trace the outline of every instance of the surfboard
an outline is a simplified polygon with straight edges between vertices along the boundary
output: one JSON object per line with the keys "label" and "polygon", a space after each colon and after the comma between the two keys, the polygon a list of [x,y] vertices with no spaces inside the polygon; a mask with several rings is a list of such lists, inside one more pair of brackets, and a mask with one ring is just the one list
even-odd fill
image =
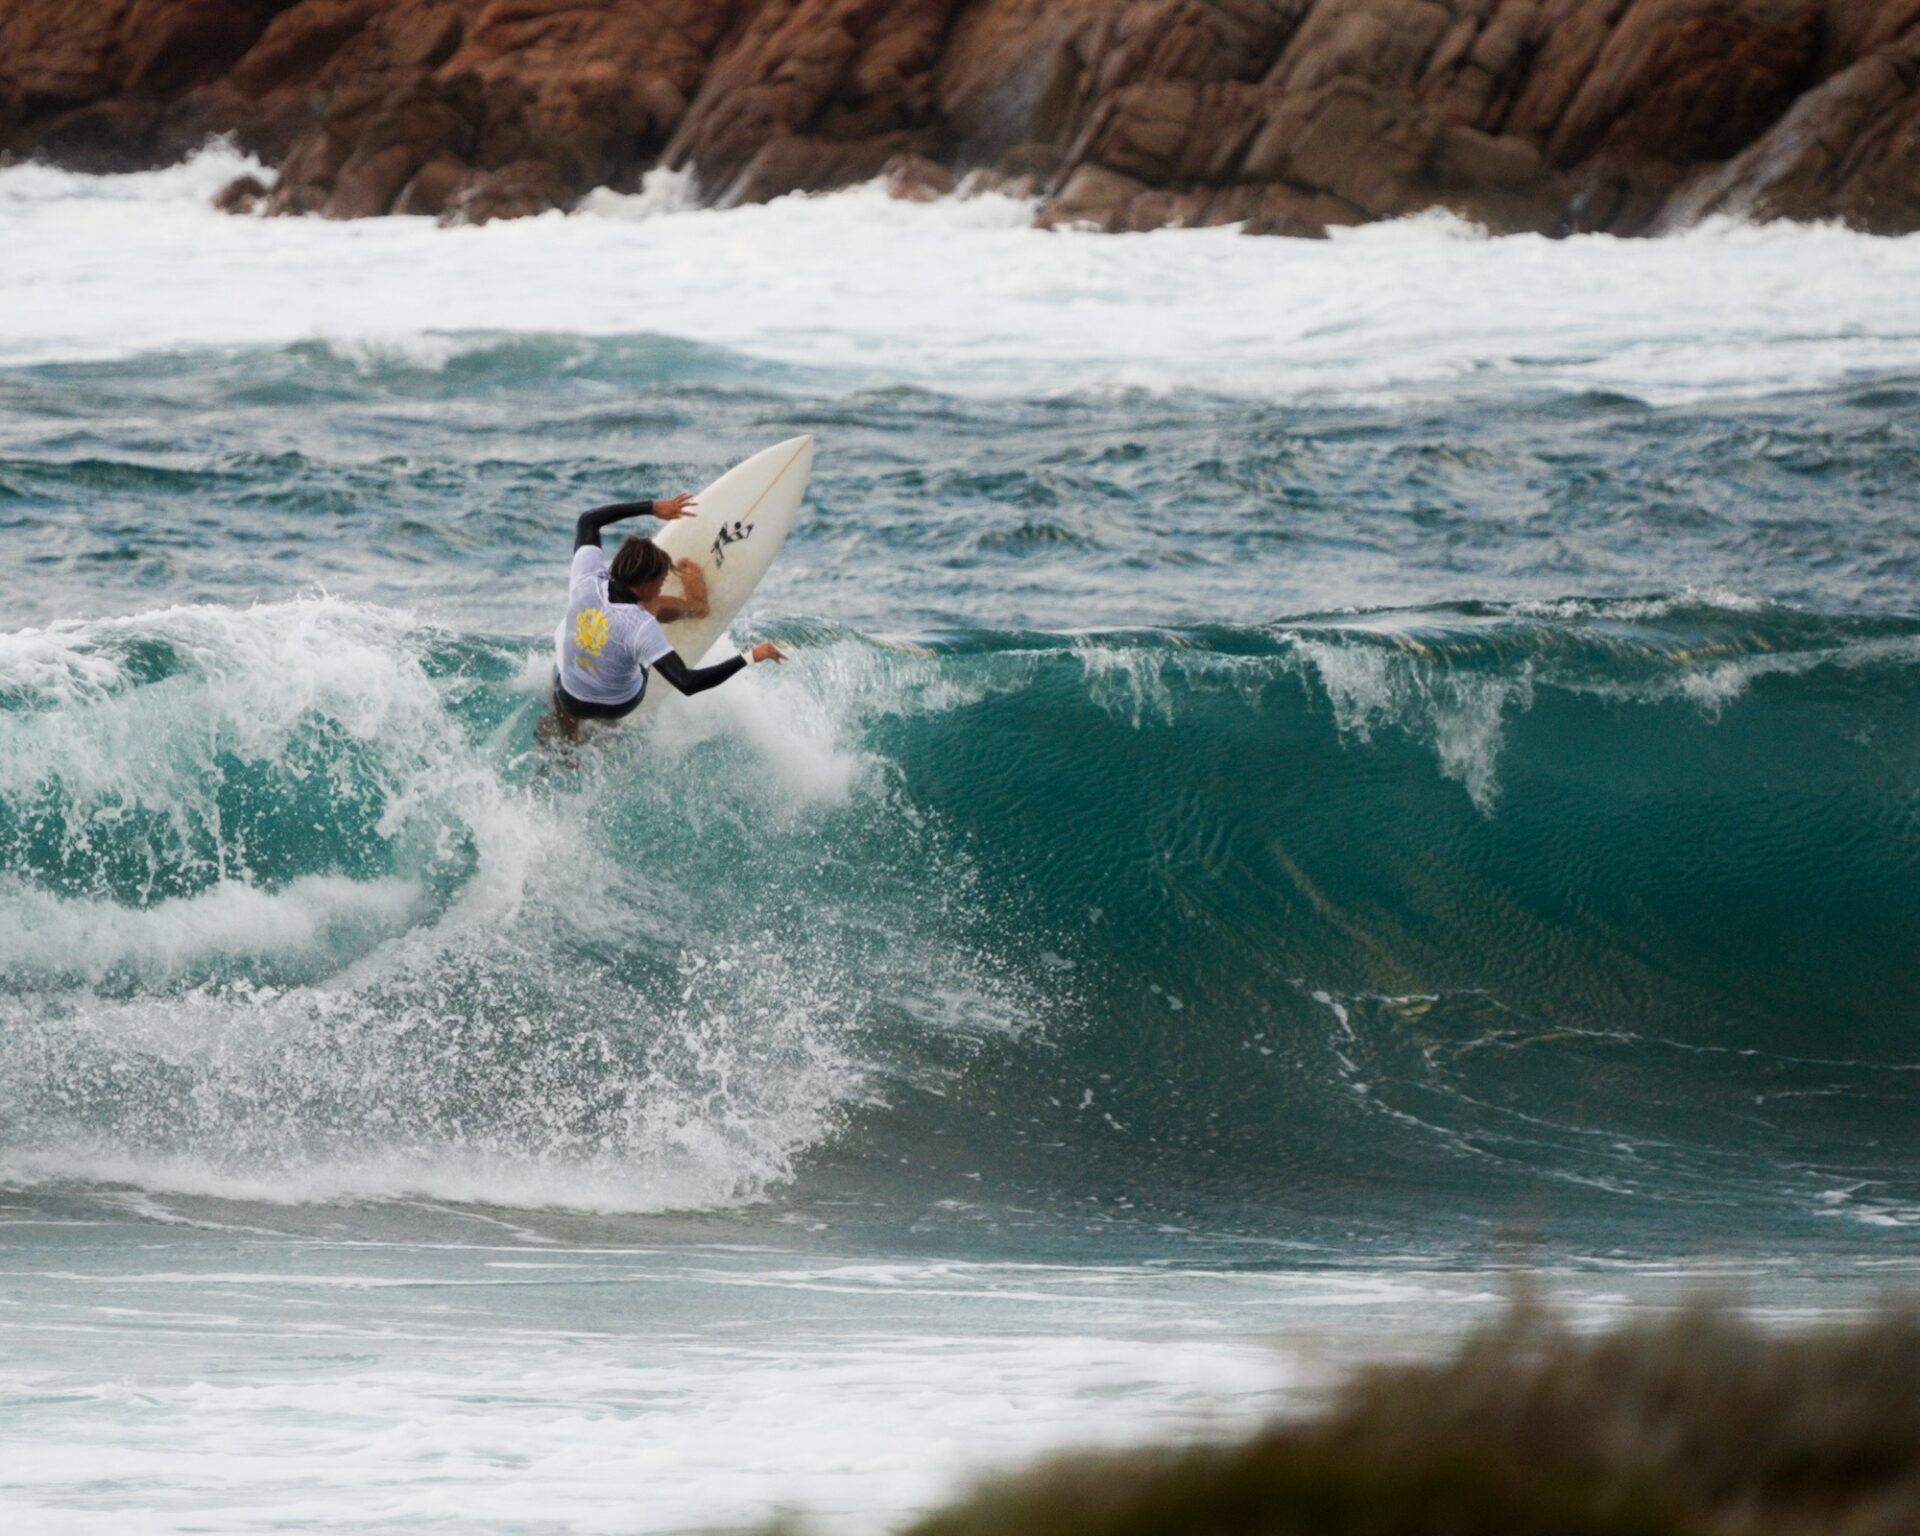
{"label": "surfboard", "polygon": [[[666,634],[689,665],[703,665],[724,640],[728,627],[771,566],[800,512],[812,466],[814,438],[805,434],[767,448],[731,469],[697,495],[693,514],[665,525],[652,538],[673,560],[691,559],[702,568],[707,580],[709,611],[706,618],[681,620],[663,626]],[[660,697],[674,693],[670,687],[650,687],[638,714],[652,707]],[[677,596],[681,581],[670,577],[666,591]]]}

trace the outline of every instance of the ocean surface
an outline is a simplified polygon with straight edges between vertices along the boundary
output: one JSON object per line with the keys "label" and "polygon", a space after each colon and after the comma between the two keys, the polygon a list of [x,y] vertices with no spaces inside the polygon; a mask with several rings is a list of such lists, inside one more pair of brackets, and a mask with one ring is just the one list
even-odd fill
{"label": "ocean surface", "polygon": [[[243,162],[217,150],[173,171],[114,179],[0,168],[0,1521],[15,1531],[710,1531],[795,1511],[834,1531],[883,1532],[980,1472],[1059,1446],[1192,1434],[1300,1409],[1352,1360],[1433,1349],[1497,1309],[1518,1268],[1594,1320],[1712,1286],[1791,1326],[1920,1277],[1920,241],[1719,225],[1666,241],[1496,239],[1432,218],[1295,243],[1206,231],[1115,237],[1035,232],[1007,199],[900,206],[871,191],[706,213],[669,180],[559,216],[476,229],[220,217],[207,199]],[[534,748],[575,513],[597,503],[696,488],[751,451],[802,431],[819,441],[810,510],[736,632],[794,655],[557,762]]]}

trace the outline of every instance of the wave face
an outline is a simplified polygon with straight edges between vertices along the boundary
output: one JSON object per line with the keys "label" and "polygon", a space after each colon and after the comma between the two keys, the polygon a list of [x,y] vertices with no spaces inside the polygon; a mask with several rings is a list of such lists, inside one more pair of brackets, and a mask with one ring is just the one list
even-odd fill
{"label": "wave face", "polygon": [[1911,1217],[1920,1163],[1907,1129],[1920,1040],[1910,969],[1920,927],[1920,624],[1666,599],[1435,606],[1241,628],[1052,635],[982,630],[914,644],[785,625],[808,659],[557,762],[532,749],[543,663],[524,640],[459,634],[361,603],[310,597],[248,608],[186,607],[14,635],[0,652],[0,1076],[9,1086],[0,1167],[12,1179],[99,1177],[274,1199],[430,1194],[521,1204],[693,1208],[883,1182],[926,1200],[968,1174],[1042,1210],[1131,1205],[1210,1222],[1362,1220],[1434,1198],[1490,1218],[1519,1204]]}

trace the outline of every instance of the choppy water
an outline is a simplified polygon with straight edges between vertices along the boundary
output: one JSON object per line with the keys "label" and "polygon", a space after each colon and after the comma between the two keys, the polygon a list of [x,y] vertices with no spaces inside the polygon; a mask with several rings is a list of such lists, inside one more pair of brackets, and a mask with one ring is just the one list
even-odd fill
{"label": "choppy water", "polygon": [[[1913,1266],[1920,1213],[1920,514],[1920,244],[1818,230],[1718,228],[1664,243],[1493,241],[1429,220],[1307,245],[1204,232],[1109,238],[1039,234],[1001,201],[909,209],[864,192],[720,214],[673,210],[671,190],[488,230],[220,219],[203,199],[235,165],[214,155],[174,173],[97,181],[26,167],[0,173],[0,538],[10,575],[0,661],[0,1254],[9,1334],[0,1437],[33,1453],[0,1494],[35,1529],[386,1527],[691,1529],[793,1503],[869,1528],[933,1496],[956,1471],[1061,1441],[1179,1430],[1289,1404],[1326,1355],[1432,1339],[1488,1305],[1513,1230],[1595,1310],[1656,1296],[1693,1265],[1729,1265],[1774,1306],[1825,1309]],[[756,446],[804,430],[820,439],[812,508],[741,629],[797,654],[554,768],[531,747],[572,512],[597,501],[696,486]]]}

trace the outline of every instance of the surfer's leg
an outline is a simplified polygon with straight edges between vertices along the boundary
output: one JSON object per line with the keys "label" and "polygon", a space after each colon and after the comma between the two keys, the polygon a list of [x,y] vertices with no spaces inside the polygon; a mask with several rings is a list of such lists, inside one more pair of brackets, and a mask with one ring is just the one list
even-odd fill
{"label": "surfer's leg", "polygon": [[558,741],[572,743],[580,740],[580,718],[567,707],[567,699],[556,668],[554,675],[550,697],[551,710],[536,727],[536,741],[546,744]]}
{"label": "surfer's leg", "polygon": [[557,707],[542,717],[536,729],[536,741],[544,745],[559,742],[577,743],[580,738],[580,721]]}
{"label": "surfer's leg", "polygon": [[644,680],[640,693],[628,700],[615,704],[606,704],[576,698],[565,690],[556,672],[551,695],[552,714],[540,729],[547,733],[544,739],[577,742],[581,739],[583,721],[616,721],[624,718],[638,707],[645,693]]}

